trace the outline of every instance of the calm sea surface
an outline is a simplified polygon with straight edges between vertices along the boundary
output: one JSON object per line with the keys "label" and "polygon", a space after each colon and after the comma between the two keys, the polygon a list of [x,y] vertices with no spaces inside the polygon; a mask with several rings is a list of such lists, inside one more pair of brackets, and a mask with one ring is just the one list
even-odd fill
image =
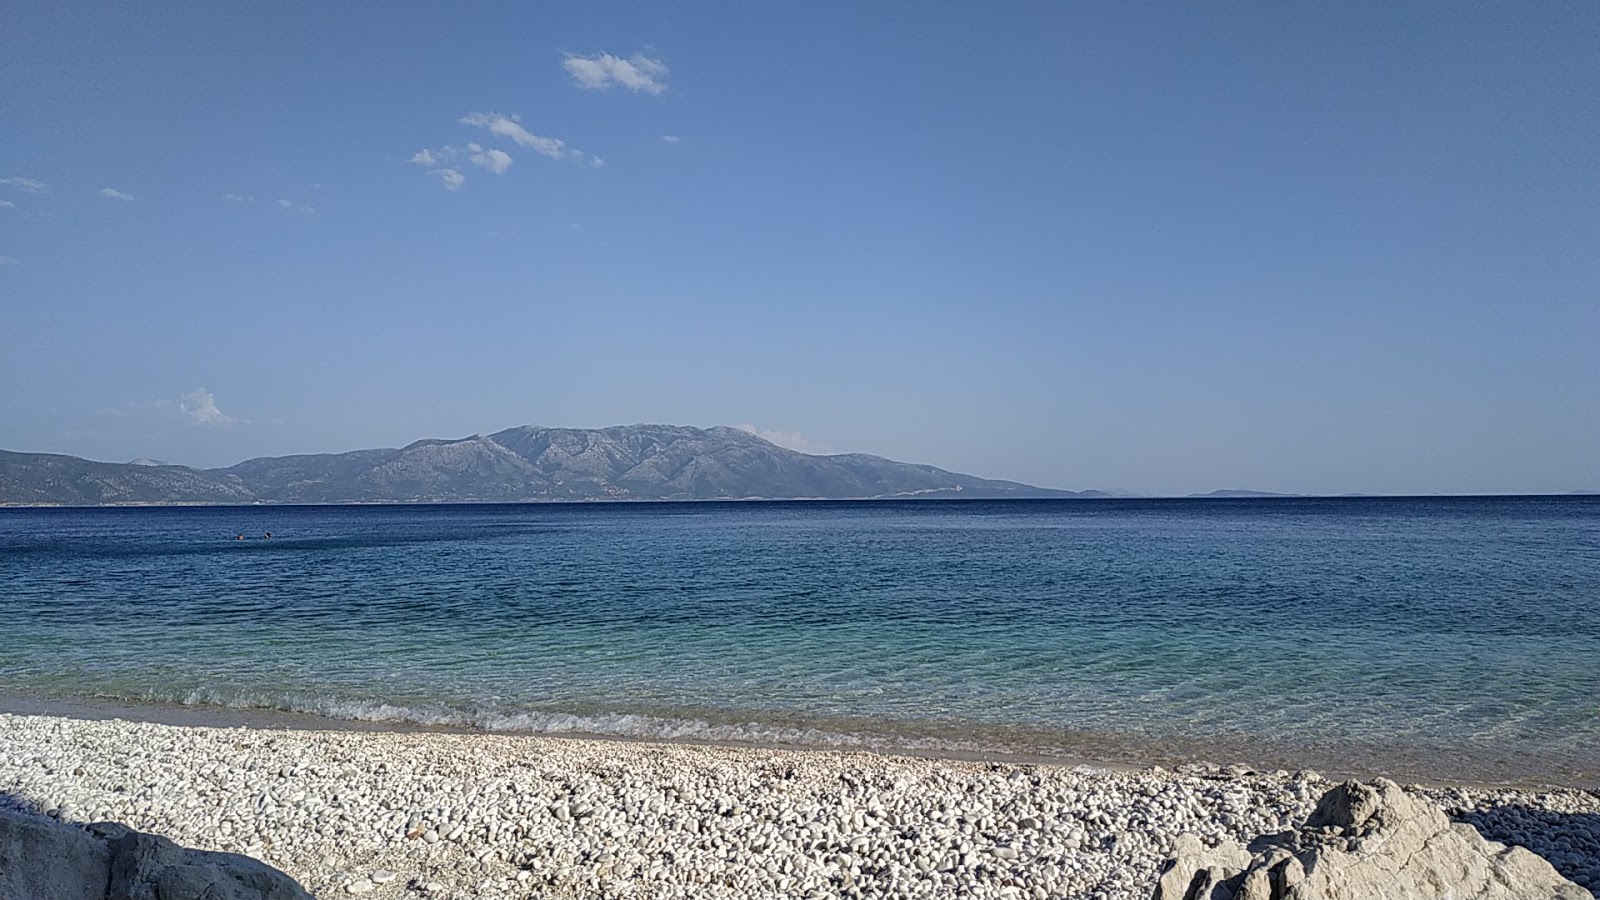
{"label": "calm sea surface", "polygon": [[1593,784],[1600,780],[1600,497],[1528,498],[794,503],[0,510],[0,698],[79,698],[307,712],[325,716],[548,733],[580,733],[1145,761],[1197,758],[1444,777]]}

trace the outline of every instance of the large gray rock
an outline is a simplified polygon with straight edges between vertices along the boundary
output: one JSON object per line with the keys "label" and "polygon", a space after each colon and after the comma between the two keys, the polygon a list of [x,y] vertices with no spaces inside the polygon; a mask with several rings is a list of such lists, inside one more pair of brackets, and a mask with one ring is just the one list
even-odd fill
{"label": "large gray rock", "polygon": [[184,848],[163,837],[138,832],[116,823],[98,823],[83,829],[26,813],[0,808],[0,900],[311,900],[311,896],[285,873],[246,856]]}
{"label": "large gray rock", "polygon": [[1439,808],[1409,796],[1394,782],[1380,779],[1369,785],[1352,781],[1328,791],[1300,829],[1259,838],[1246,848],[1235,845],[1207,849],[1191,836],[1180,838],[1155,890],[1155,900],[1480,900],[1594,900],[1587,890],[1561,877],[1548,861],[1526,850],[1485,840],[1471,825],[1452,824]]}
{"label": "large gray rock", "polygon": [[111,863],[111,852],[104,842],[82,830],[58,824],[50,819],[0,808],[0,900],[103,900],[106,895]]}

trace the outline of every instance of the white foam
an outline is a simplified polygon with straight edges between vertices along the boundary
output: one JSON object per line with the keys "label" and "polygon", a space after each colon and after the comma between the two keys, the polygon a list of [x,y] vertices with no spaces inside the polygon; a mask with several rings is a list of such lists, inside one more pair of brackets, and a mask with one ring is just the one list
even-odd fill
{"label": "white foam", "polygon": [[233,709],[271,709],[343,720],[473,729],[498,733],[558,736],[605,736],[652,740],[785,745],[807,747],[1005,753],[1009,748],[985,744],[886,731],[872,733],[834,730],[753,720],[717,722],[699,718],[680,718],[634,713],[580,713],[557,711],[468,711],[440,705],[409,705],[380,701],[284,694],[269,696],[201,688],[189,692],[181,702],[189,706],[218,706]]}

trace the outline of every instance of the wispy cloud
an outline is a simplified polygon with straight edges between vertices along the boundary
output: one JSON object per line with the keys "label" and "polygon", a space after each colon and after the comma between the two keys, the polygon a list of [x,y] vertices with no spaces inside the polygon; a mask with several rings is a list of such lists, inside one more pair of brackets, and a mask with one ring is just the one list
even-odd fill
{"label": "wispy cloud", "polygon": [[531,133],[520,123],[520,116],[489,112],[475,112],[461,118],[460,123],[486,128],[491,134],[509,139],[521,146],[548,157],[559,159],[582,156],[582,152],[570,147],[562,139]]}
{"label": "wispy cloud", "polygon": [[468,158],[471,162],[484,168],[495,174],[502,174],[513,164],[512,156],[501,150],[492,148],[486,149],[479,148]]}
{"label": "wispy cloud", "polygon": [[580,88],[594,90],[606,90],[618,85],[637,93],[660,94],[668,89],[663,79],[671,71],[660,61],[635,52],[627,60],[605,52],[589,56],[567,53],[562,64]]}
{"label": "wispy cloud", "polygon": [[179,408],[197,424],[209,426],[236,424],[242,421],[226,414],[219,409],[213,394],[204,388],[198,388],[179,399]]}
{"label": "wispy cloud", "polygon": [[220,199],[228,202],[241,203],[254,203],[256,198],[254,196],[242,195],[234,193],[226,193],[221,195]]}
{"label": "wispy cloud", "polygon": [[31,193],[46,193],[50,187],[45,183],[30,178],[18,176],[0,178],[0,185],[16,188]]}
{"label": "wispy cloud", "polygon": [[0,268],[5,268],[15,266],[19,264],[18,260],[9,256],[0,256]]}
{"label": "wispy cloud", "polygon": [[[505,150],[470,141],[463,146],[446,145],[439,148],[423,148],[410,155],[408,162],[427,168],[431,174],[439,178],[442,186],[449,191],[459,190],[467,179],[463,171],[467,164],[479,167],[494,175],[505,174],[515,162],[513,156]],[[599,157],[587,155],[558,138],[533,133],[521,124],[520,116],[491,112],[473,112],[459,119],[459,123],[485,129],[493,136],[510,140],[517,145],[554,159],[572,159],[596,166],[605,164]]]}
{"label": "wispy cloud", "polygon": [[677,144],[681,142],[681,138],[675,135],[662,135],[661,142],[669,144]]}
{"label": "wispy cloud", "polygon": [[135,198],[131,195],[111,187],[105,187],[98,192],[100,196],[110,199],[125,201],[131,201]]}
{"label": "wispy cloud", "polygon": [[15,205],[12,201],[0,199],[0,208],[11,208],[15,206]]}
{"label": "wispy cloud", "polygon": [[288,199],[279,198],[276,203],[279,207],[290,213],[305,215],[316,215],[316,209],[308,205],[297,203]]}
{"label": "wispy cloud", "polygon": [[747,423],[735,426],[738,429],[757,436],[775,445],[802,453],[817,455],[826,455],[836,452],[829,445],[807,439],[801,433],[759,429],[754,425]]}
{"label": "wispy cloud", "polygon": [[425,148],[414,153],[409,162],[426,167],[432,175],[439,177],[444,188],[450,191],[457,191],[467,179],[455,161],[463,159],[496,175],[502,174],[509,169],[514,159],[505,151],[494,148],[487,148],[473,141],[460,148],[448,145],[436,150]]}

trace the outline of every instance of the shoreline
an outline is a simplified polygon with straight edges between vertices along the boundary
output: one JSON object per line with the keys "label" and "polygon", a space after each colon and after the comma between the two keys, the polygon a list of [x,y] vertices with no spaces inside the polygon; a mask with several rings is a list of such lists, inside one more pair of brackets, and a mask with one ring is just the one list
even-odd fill
{"label": "shoreline", "polygon": [[[0,713],[0,802],[75,822],[118,821],[198,848],[249,854],[289,873],[317,896],[546,898],[974,897],[1143,899],[1179,834],[1243,842],[1301,821],[1333,783],[1312,772],[1266,774],[1207,766],[1137,771],[927,758],[862,751],[782,749],[451,731],[184,725]],[[1407,788],[1489,833],[1501,828],[1575,874],[1600,873],[1600,851],[1576,856],[1551,849],[1600,821],[1600,797],[1593,792]]]}
{"label": "shoreline", "polygon": [[341,718],[310,712],[260,707],[239,707],[126,700],[121,698],[40,695],[11,693],[0,694],[0,713],[93,721],[123,721],[185,727],[379,734],[435,734],[546,739],[550,740],[805,753],[864,753],[876,756],[962,763],[984,763],[1098,770],[1128,774],[1152,770],[1221,769],[1285,775],[1304,770],[1318,771],[1332,780],[1385,778],[1430,789],[1508,790],[1571,790],[1600,792],[1600,781],[1583,774],[1563,779],[1551,776],[1489,777],[1476,765],[1462,765],[1460,755],[1449,756],[1455,767],[1428,771],[1423,757],[1429,750],[1389,748],[1389,759],[1338,757],[1337,752],[1295,754],[1288,748],[1245,748],[1223,741],[1167,740],[1159,751],[1132,735],[1079,734],[1077,752],[1038,753],[899,745],[887,738],[878,743],[832,744],[566,731],[546,732],[492,729],[453,724],[432,724],[396,719]]}

